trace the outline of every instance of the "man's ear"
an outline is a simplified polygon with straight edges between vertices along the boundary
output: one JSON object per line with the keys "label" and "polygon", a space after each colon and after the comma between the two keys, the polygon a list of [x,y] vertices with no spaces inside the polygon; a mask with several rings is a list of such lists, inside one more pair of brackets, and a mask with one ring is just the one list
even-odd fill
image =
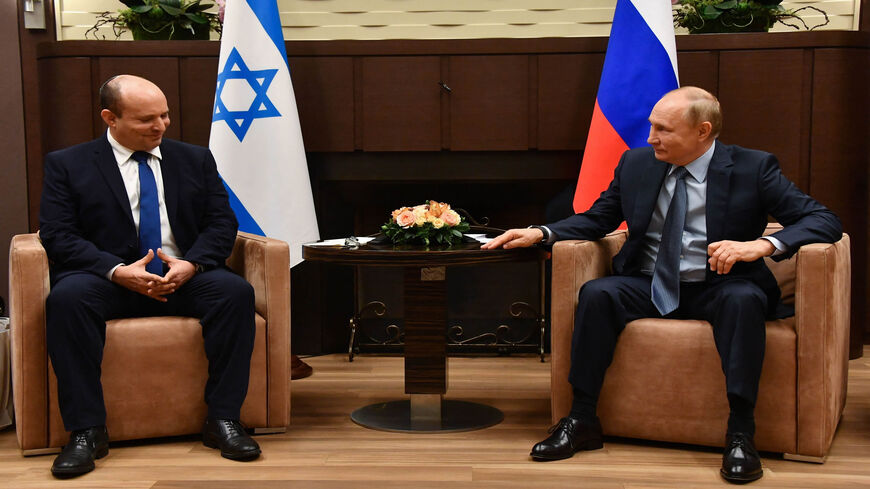
{"label": "man's ear", "polygon": [[106,125],[110,127],[114,127],[116,122],[117,117],[114,113],[107,109],[102,109],[100,113],[101,118],[102,118]]}
{"label": "man's ear", "polygon": [[712,133],[712,125],[709,121],[705,121],[698,125],[698,135],[700,140],[704,140],[709,138]]}

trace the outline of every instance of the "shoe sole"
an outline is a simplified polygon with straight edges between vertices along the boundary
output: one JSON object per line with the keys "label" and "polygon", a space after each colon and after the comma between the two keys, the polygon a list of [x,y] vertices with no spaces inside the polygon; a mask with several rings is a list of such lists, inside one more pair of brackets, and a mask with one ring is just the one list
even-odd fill
{"label": "shoe sole", "polygon": [[572,453],[564,456],[551,457],[538,455],[530,454],[531,458],[536,461],[551,461],[562,460],[570,458],[579,451],[589,451],[603,448],[603,440],[590,440],[582,444],[577,446]]}
{"label": "shoe sole", "polygon": [[[67,478],[85,474],[94,470],[96,465],[92,463],[90,466],[82,468],[56,469],[52,466],[51,472],[55,477],[62,478]],[[98,450],[95,455],[95,460],[105,457],[108,453],[108,447],[105,447]]]}
{"label": "shoe sole", "polygon": [[[258,458],[261,452],[260,448],[252,451],[239,454],[233,454],[220,450],[221,457],[236,461],[246,461]],[[204,437],[203,442],[204,446],[214,449],[220,449],[219,444],[213,440]]]}
{"label": "shoe sole", "polygon": [[763,476],[763,471],[756,474],[751,475],[744,477],[740,477],[728,476],[724,470],[720,469],[720,476],[728,482],[736,484],[744,484],[755,481],[759,479]]}

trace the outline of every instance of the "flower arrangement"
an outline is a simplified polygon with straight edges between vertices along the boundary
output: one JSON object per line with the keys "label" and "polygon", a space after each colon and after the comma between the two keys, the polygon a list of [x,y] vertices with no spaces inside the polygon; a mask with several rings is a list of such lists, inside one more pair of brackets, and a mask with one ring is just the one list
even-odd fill
{"label": "flower arrangement", "polygon": [[[780,5],[783,0],[671,0],[675,6],[673,13],[675,26],[687,28],[690,33],[765,32],[778,22],[793,28],[811,30],[828,24],[829,20],[825,12],[813,6],[807,6],[794,10],[789,10]],[[825,23],[810,27],[796,14],[806,9],[814,10],[824,15]]]}
{"label": "flower arrangement", "polygon": [[86,31],[85,38],[90,34],[96,39],[98,30],[105,26],[111,26],[117,40],[125,30],[130,30],[135,40],[176,40],[209,39],[209,31],[221,32],[221,23],[217,13],[205,12],[215,4],[201,2],[201,0],[120,0],[127,8],[114,12],[102,12],[94,26]]}
{"label": "flower arrangement", "polygon": [[466,220],[447,204],[431,200],[426,203],[411,207],[402,207],[393,211],[390,220],[381,227],[384,234],[395,244],[421,243],[427,246],[434,244],[451,245],[461,240],[464,233],[468,231],[470,227]]}

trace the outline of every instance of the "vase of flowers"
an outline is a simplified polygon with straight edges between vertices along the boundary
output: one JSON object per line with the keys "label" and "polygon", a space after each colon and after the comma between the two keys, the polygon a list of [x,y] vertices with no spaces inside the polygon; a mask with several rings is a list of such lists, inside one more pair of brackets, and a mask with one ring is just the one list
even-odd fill
{"label": "vase of flowers", "polygon": [[442,245],[449,246],[461,241],[464,233],[468,231],[470,227],[464,218],[451,208],[449,204],[431,200],[426,203],[410,207],[402,207],[393,211],[390,220],[381,227],[382,232],[393,244],[405,244]]}
{"label": "vase of flowers", "polygon": [[129,30],[135,40],[209,40],[211,30],[221,33],[221,24],[217,13],[205,12],[215,4],[201,2],[201,0],[120,0],[127,8],[120,10],[116,13],[104,12],[99,15],[96,24],[85,33],[86,38],[89,34],[97,38],[97,32],[101,27],[111,26],[117,40],[125,30]]}
{"label": "vase of flowers", "polygon": [[[754,32],[766,32],[777,22],[798,29],[812,30],[827,24],[829,20],[825,12],[813,6],[807,6],[794,10],[785,9],[781,4],[782,0],[673,0],[674,7],[673,14],[675,26],[687,28],[691,34],[710,33]],[[824,15],[824,23],[810,27],[796,14],[806,9],[814,10]]]}

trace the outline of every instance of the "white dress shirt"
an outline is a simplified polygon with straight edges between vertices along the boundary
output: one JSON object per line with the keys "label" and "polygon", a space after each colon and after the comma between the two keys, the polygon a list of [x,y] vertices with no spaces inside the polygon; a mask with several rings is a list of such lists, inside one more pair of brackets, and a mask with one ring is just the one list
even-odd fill
{"label": "white dress shirt", "polygon": [[[125,187],[132,213],[135,226],[138,234],[139,228],[139,172],[138,163],[132,157],[134,151],[123,146],[112,137],[111,132],[107,130],[106,135],[119,168]],[[161,157],[160,147],[156,147],[149,151],[150,156],[147,163],[154,175],[158,193],[159,212],[161,227],[162,252],[177,259],[181,257],[180,251],[176,244],[170,225],[165,202],[163,181],[160,163]],[[107,275],[110,280],[116,268],[123,264],[119,264],[111,269]]]}

